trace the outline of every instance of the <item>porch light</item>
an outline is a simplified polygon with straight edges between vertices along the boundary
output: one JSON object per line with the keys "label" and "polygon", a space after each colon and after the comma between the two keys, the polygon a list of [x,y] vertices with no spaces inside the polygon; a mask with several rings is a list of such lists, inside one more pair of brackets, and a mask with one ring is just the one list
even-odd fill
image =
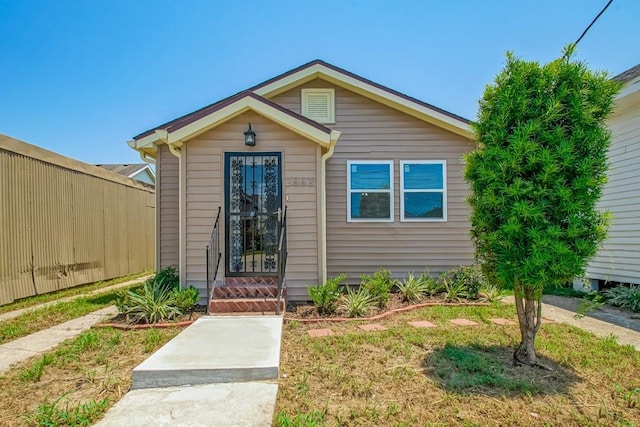
{"label": "porch light", "polygon": [[256,142],[256,134],[252,129],[250,121],[249,124],[248,131],[244,132],[245,140],[245,145],[248,146],[255,146]]}

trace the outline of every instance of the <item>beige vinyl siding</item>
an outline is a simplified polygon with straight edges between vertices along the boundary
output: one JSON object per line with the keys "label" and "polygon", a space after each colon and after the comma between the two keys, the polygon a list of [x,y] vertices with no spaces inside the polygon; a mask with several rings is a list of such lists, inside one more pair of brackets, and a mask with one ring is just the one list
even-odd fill
{"label": "beige vinyl siding", "polygon": [[[186,142],[182,149],[186,160],[186,284],[206,289],[205,247],[211,233],[218,207],[222,207],[221,221],[224,228],[224,158],[225,152],[281,152],[283,204],[288,206],[288,260],[286,272],[289,300],[306,299],[306,285],[318,283],[320,262],[319,255],[319,225],[318,220],[319,194],[318,190],[320,149],[318,145],[253,112],[247,112],[214,129]],[[256,134],[256,147],[245,147],[243,133],[247,128],[250,121]],[[315,178],[315,186],[296,186],[293,182],[287,183],[287,178]],[[224,229],[221,228],[221,241],[223,257],[219,277],[224,274],[225,263],[224,254],[225,246]]]}
{"label": "beige vinyl siding", "polygon": [[638,95],[635,102],[616,113],[609,123],[613,138],[609,154],[609,181],[605,187],[599,207],[610,212],[613,216],[607,237],[602,248],[589,265],[587,272],[588,278],[625,283],[640,283],[640,95]]}
{"label": "beige vinyl siding", "polygon": [[158,268],[161,269],[168,266],[179,267],[179,160],[169,150],[167,146],[163,144],[158,149],[157,168],[157,194],[159,210],[157,230],[158,252]]}
{"label": "beige vinyl siding", "polygon": [[[335,276],[343,272],[348,274],[351,283],[357,282],[362,273],[370,274],[380,268],[390,269],[396,278],[404,276],[411,271],[422,272],[426,267],[434,275],[457,266],[472,263],[473,249],[469,235],[469,208],[465,201],[469,189],[463,178],[462,155],[474,147],[470,141],[364,97],[321,80],[317,79],[270,99],[299,114],[301,88],[313,88],[330,87],[335,88],[336,108],[336,123],[330,127],[343,133],[327,166],[327,251],[328,276]],[[348,160],[394,160],[394,222],[347,223],[346,164]],[[400,222],[400,160],[447,160],[448,221],[444,222]]]}

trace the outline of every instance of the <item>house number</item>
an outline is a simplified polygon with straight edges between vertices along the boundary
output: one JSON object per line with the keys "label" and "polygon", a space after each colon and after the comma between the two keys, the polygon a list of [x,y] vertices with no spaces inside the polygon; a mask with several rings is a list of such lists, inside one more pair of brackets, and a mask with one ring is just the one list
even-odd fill
{"label": "house number", "polygon": [[289,186],[315,186],[316,184],[316,178],[291,177],[286,179],[286,185]]}

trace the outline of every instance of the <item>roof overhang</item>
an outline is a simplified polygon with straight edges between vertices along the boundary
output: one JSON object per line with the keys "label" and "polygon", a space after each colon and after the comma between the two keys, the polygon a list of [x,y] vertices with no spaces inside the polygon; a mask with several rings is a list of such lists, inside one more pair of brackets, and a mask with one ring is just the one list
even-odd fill
{"label": "roof overhang", "polygon": [[165,129],[158,130],[143,137],[129,141],[130,147],[155,157],[158,144],[164,143],[179,148],[187,141],[198,136],[239,115],[251,110],[314,142],[325,148],[339,139],[341,132],[330,129],[295,113],[285,109],[270,101],[250,92],[243,92],[218,105],[214,105],[203,115],[195,120],[178,123]]}
{"label": "roof overhang", "polygon": [[316,62],[268,81],[251,89],[255,93],[263,97],[268,98],[275,96],[297,86],[318,78],[329,82],[403,112],[407,114],[466,138],[473,139],[474,134],[470,124],[467,120],[454,115],[382,86],[340,69],[329,66],[321,62]]}

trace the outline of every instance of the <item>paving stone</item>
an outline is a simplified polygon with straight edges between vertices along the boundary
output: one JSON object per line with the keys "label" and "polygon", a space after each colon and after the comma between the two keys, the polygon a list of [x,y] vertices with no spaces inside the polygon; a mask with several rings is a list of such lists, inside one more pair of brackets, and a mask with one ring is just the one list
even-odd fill
{"label": "paving stone", "polygon": [[379,324],[367,324],[365,325],[361,325],[357,327],[360,329],[366,331],[380,331],[387,330],[387,328]]}
{"label": "paving stone", "polygon": [[450,320],[450,323],[460,326],[478,326],[479,324],[477,322],[471,321],[467,319],[461,318],[456,319]]}
{"label": "paving stone", "polygon": [[306,331],[310,337],[323,337],[333,335],[333,331],[330,329],[311,329]]}
{"label": "paving stone", "polygon": [[426,321],[414,321],[412,322],[407,322],[408,324],[417,328],[432,328],[437,327],[437,325],[433,323]]}
{"label": "paving stone", "polygon": [[516,324],[514,321],[502,318],[494,318],[490,319],[494,324],[499,325],[514,325]]}

